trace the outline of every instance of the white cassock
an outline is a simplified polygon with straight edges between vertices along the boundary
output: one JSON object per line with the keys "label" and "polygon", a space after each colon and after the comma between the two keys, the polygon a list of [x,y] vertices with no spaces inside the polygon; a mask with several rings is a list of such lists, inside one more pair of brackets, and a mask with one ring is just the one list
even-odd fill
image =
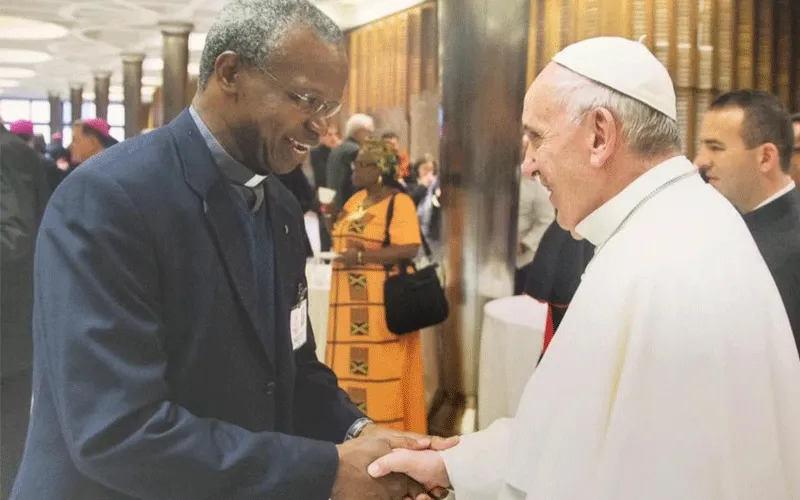
{"label": "white cassock", "polygon": [[731,204],[702,181],[687,158],[675,157],[650,170],[580,223],[576,230],[599,248],[545,357],[528,384],[515,417],[498,421],[484,431],[462,437],[461,445],[442,453],[458,500],[497,499],[594,500],[800,500],[800,361],[778,290],[746,226]]}

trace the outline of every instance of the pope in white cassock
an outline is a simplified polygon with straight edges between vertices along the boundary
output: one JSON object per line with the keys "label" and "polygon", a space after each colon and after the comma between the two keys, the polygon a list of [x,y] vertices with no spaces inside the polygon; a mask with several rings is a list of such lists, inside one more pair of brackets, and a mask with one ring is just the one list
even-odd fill
{"label": "pope in white cassock", "polygon": [[452,487],[458,500],[488,499],[603,500],[800,500],[800,365],[787,316],[775,284],[743,220],[727,200],[703,182],[691,162],[681,155],[674,88],[668,72],[642,44],[619,38],[595,38],[566,47],[538,76],[526,95],[522,120],[531,143],[524,160],[551,190],[559,225],[591,241],[598,248],[555,338],[527,386],[515,417],[498,421],[482,432],[463,436],[459,445],[447,451],[396,451],[369,466],[372,476],[403,471],[429,487]]}

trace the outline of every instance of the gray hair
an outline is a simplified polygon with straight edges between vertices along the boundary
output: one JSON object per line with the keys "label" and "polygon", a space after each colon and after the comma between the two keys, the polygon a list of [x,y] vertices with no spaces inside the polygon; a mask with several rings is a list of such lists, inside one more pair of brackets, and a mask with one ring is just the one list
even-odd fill
{"label": "gray hair", "polygon": [[252,68],[265,69],[272,56],[280,51],[280,44],[293,28],[300,26],[309,28],[323,41],[336,45],[343,45],[343,36],[338,26],[326,15],[307,0],[233,0],[221,10],[208,31],[200,63],[199,87],[204,90],[214,70],[215,62],[220,54],[226,51],[234,51],[246,67]]}
{"label": "gray hair", "polygon": [[610,110],[620,122],[623,136],[628,140],[630,149],[646,158],[656,156],[681,149],[681,136],[677,121],[641,102],[604,85],[591,80],[568,69],[558,66],[563,70],[555,82],[559,101],[565,105],[572,123],[578,123],[589,110],[601,107]]}
{"label": "gray hair", "polygon": [[362,114],[354,114],[347,120],[345,128],[345,137],[352,137],[358,130],[367,129],[373,132],[375,127],[373,118],[368,115]]}

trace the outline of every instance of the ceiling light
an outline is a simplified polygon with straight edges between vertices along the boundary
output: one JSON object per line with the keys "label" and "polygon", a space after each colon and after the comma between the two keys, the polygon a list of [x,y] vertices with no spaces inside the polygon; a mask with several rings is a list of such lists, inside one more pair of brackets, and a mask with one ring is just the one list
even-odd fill
{"label": "ceiling light", "polygon": [[0,51],[0,59],[3,63],[18,64],[34,64],[48,61],[52,58],[51,55],[44,52],[20,49],[12,49],[2,48]]}
{"label": "ceiling light", "polygon": [[17,87],[19,86],[19,82],[15,80],[1,79],[0,80],[0,87],[10,88]]}
{"label": "ceiling light", "polygon": [[143,71],[162,71],[164,64],[162,58],[146,58],[143,63]]}
{"label": "ceiling light", "polygon": [[199,63],[195,62],[193,63],[189,63],[187,69],[188,74],[190,75],[195,76],[199,75]]}
{"label": "ceiling light", "polygon": [[52,23],[10,16],[0,16],[0,39],[9,40],[48,40],[61,38],[67,35],[68,31],[65,27]]}
{"label": "ceiling light", "polygon": [[191,33],[189,36],[188,46],[190,51],[198,52],[203,50],[205,45],[206,37],[206,33]]}
{"label": "ceiling light", "polygon": [[8,67],[0,67],[0,78],[29,78],[35,75],[34,71],[26,68]]}
{"label": "ceiling light", "polygon": [[141,92],[142,96],[147,96],[152,97],[156,90],[156,88],[154,87],[146,86],[141,88]]}

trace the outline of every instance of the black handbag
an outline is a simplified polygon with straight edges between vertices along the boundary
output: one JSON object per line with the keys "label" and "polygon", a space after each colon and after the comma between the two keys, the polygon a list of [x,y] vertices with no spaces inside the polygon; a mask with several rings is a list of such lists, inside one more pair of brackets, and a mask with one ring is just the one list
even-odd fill
{"label": "black handbag", "polygon": [[[398,335],[406,334],[441,323],[448,317],[449,307],[444,291],[436,271],[438,266],[434,263],[418,270],[411,260],[398,263],[399,273],[390,277],[389,272],[394,265],[385,265],[387,277],[384,286],[384,296],[386,323],[391,332]],[[390,247],[390,227],[394,211],[395,195],[391,196],[387,213],[386,229],[383,247]],[[420,234],[426,256],[430,260],[432,253],[424,235]],[[413,273],[408,272],[409,267],[413,269]]]}

